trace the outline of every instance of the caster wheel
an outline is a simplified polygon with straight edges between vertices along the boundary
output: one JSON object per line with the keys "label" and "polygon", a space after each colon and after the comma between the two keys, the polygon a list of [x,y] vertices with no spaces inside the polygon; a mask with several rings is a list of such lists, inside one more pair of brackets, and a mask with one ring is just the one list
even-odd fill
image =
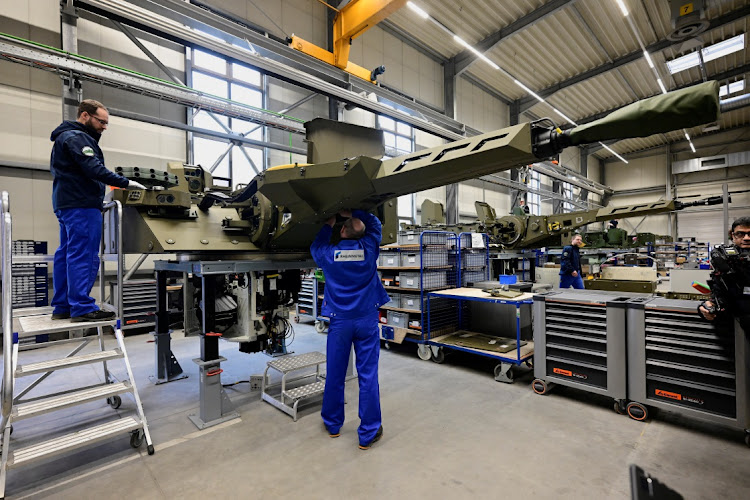
{"label": "caster wheel", "polygon": [[327,329],[326,324],[322,321],[317,321],[316,319],[315,324],[315,328],[316,332],[321,334],[325,333]]}
{"label": "caster wheel", "polygon": [[299,323],[300,321],[300,320],[299,316],[295,316],[294,321],[295,323]]}
{"label": "caster wheel", "polygon": [[615,400],[614,403],[613,408],[615,412],[621,415],[623,415],[627,413],[625,409],[624,410],[624,405],[619,401]]}
{"label": "caster wheel", "polygon": [[534,392],[540,395],[543,395],[547,393],[549,389],[548,384],[543,380],[539,379],[535,379],[532,383],[532,388]]}
{"label": "caster wheel", "polygon": [[122,402],[121,397],[116,395],[111,397],[107,398],[107,402],[113,409],[117,409],[121,406]]}
{"label": "caster wheel", "polygon": [[626,408],[627,414],[633,419],[639,421],[645,421],[648,417],[648,412],[647,408],[643,405],[639,403],[635,402],[630,402]]}
{"label": "caster wheel", "polygon": [[531,359],[527,359],[525,362],[526,366],[529,368],[533,368],[533,360]]}
{"label": "caster wheel", "polygon": [[386,350],[390,350],[391,348],[391,346],[389,342],[385,341],[383,342],[383,346]]}
{"label": "caster wheel", "polygon": [[135,431],[131,433],[130,442],[130,446],[134,448],[139,448],[142,444],[144,439],[144,435],[142,431]]}
{"label": "caster wheel", "polygon": [[148,445],[147,449],[148,453],[148,455],[153,455],[155,452],[154,446],[152,445]]}
{"label": "caster wheel", "polygon": [[417,353],[419,358],[425,361],[429,361],[432,357],[431,347],[423,344],[418,345],[418,349]]}
{"label": "caster wheel", "polygon": [[514,379],[514,373],[512,367],[508,367],[504,373],[503,370],[505,364],[502,363],[495,366],[494,371],[495,380],[501,382],[509,383],[513,383]]}
{"label": "caster wheel", "polygon": [[749,447],[750,447],[750,432],[748,432],[746,431],[744,440],[746,445]]}
{"label": "caster wheel", "polygon": [[432,357],[432,361],[436,363],[441,364],[444,362],[445,358],[445,352],[443,348],[439,348],[436,350],[432,350],[431,348]]}

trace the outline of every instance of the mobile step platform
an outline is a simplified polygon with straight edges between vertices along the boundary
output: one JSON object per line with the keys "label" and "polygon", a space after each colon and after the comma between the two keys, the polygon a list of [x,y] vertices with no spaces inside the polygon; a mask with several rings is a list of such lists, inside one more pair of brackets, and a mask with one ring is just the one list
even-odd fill
{"label": "mobile step platform", "polygon": [[[262,389],[262,399],[291,416],[297,422],[297,412],[300,401],[317,396],[322,395],[324,391],[325,383],[320,371],[320,365],[326,362],[326,356],[319,352],[312,352],[299,355],[288,355],[276,358],[268,362],[263,376]],[[274,370],[282,374],[281,384],[267,385],[268,375],[269,370]],[[288,378],[289,374],[312,367],[316,368],[315,372],[292,379]],[[289,389],[287,389],[287,384],[299,381],[313,378],[312,382]],[[268,393],[269,389],[281,387],[278,397]]]}

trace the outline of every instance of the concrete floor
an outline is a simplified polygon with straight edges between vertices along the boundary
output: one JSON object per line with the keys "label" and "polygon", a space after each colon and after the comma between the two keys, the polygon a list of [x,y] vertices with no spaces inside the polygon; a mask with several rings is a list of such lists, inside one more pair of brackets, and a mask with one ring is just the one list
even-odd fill
{"label": "concrete floor", "polygon": [[[265,402],[244,383],[227,389],[242,417],[201,432],[186,417],[198,409],[197,366],[191,361],[199,352],[198,338],[174,339],[172,348],[190,378],[156,387],[147,378],[153,371],[153,346],[150,335],[136,335],[126,341],[156,449],[154,456],[130,449],[127,437],[8,472],[8,498],[329,498],[557,498],[629,498],[628,465],[636,463],[687,498],[750,498],[750,451],[742,441],[743,433],[662,413],[645,424],[614,413],[608,399],[560,387],[543,397],[530,390],[531,374],[527,372],[512,385],[494,382],[492,361],[454,353],[442,365],[418,359],[414,344],[381,351],[380,376],[384,438],[367,452],[357,449],[357,383],[347,385],[347,419],[339,439],[330,439],[323,429],[317,403],[304,408],[297,422]],[[67,428],[82,420],[111,419],[113,411],[101,401],[16,423],[13,438],[16,446],[45,435],[55,426]],[[222,343],[223,384],[261,374],[269,357],[239,353],[235,344]],[[325,350],[326,335],[316,334],[311,325],[299,324],[291,349],[298,353]],[[54,373],[44,391],[56,390],[75,378],[90,383],[102,377],[101,370],[89,366]],[[21,354],[21,364],[35,359],[65,355],[66,346]],[[118,413],[127,414],[134,406],[126,396]],[[121,377],[125,372],[117,362],[112,370]]]}

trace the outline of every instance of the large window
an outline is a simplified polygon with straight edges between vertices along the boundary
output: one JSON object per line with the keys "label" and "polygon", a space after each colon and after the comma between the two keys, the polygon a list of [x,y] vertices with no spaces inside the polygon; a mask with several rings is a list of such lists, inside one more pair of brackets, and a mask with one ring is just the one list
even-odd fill
{"label": "large window", "polygon": [[569,183],[563,182],[561,186],[561,193],[565,200],[562,204],[562,208],[564,213],[570,212],[574,210],[574,205],[566,200],[573,200],[573,186]]}
{"label": "large window", "polygon": [[[249,66],[237,63],[230,63],[223,58],[199,49],[192,49],[192,69],[190,75],[192,88],[216,96],[229,99],[261,109],[264,108],[264,94],[262,74]],[[229,178],[234,188],[241,184],[246,184],[252,179],[256,172],[265,169],[264,149],[246,145],[234,146],[215,138],[194,133],[192,144],[194,162],[209,170],[213,168],[212,175]],[[265,131],[262,126],[241,119],[209,114],[205,111],[200,111],[192,117],[192,124],[197,127],[229,134],[233,133],[257,140],[263,140]]]}
{"label": "large window", "polygon": [[392,119],[384,116],[378,116],[378,128],[384,131],[384,142],[387,156],[398,156],[409,153],[414,152],[414,131],[412,126]]}
{"label": "large window", "polygon": [[[384,116],[377,116],[377,127],[383,131],[386,154],[386,158],[397,156],[410,153],[414,151],[414,131],[412,126],[403,123]],[[416,198],[416,194],[410,194],[399,197],[397,205],[398,209],[399,224],[403,223],[412,224],[416,223],[415,216],[416,212],[415,208]]]}
{"label": "large window", "polygon": [[[530,214],[535,215],[541,215],[541,198],[539,194],[529,192],[527,195],[527,205],[528,205]],[[528,181],[528,186],[533,189],[540,190],[541,186],[540,175],[537,171],[531,169]]]}

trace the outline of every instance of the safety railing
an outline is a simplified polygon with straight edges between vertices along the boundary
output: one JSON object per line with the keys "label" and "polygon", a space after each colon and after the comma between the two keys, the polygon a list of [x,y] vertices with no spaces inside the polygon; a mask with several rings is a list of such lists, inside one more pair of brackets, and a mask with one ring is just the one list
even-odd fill
{"label": "safety railing", "polygon": [[13,369],[12,362],[13,340],[12,291],[12,222],[10,210],[9,192],[3,191],[0,211],[1,221],[0,231],[2,239],[1,265],[2,279],[2,314],[3,336],[3,375],[1,393],[2,391],[2,422],[0,426],[0,433],[4,430],[12,409],[13,397]]}
{"label": "safety railing", "polygon": [[[103,306],[105,294],[105,270],[106,254],[111,254],[115,253],[117,258],[117,293],[111,299],[116,309],[117,318],[122,318],[123,306],[122,300],[123,284],[124,280],[123,275],[123,261],[124,257],[123,252],[122,230],[123,212],[122,205],[118,200],[114,200],[105,203],[103,207],[102,230],[102,236],[100,256],[100,274],[99,278],[100,298]],[[106,225],[109,218],[110,222],[114,217],[114,233],[107,231]],[[115,241],[111,241],[113,233],[115,236]]]}

